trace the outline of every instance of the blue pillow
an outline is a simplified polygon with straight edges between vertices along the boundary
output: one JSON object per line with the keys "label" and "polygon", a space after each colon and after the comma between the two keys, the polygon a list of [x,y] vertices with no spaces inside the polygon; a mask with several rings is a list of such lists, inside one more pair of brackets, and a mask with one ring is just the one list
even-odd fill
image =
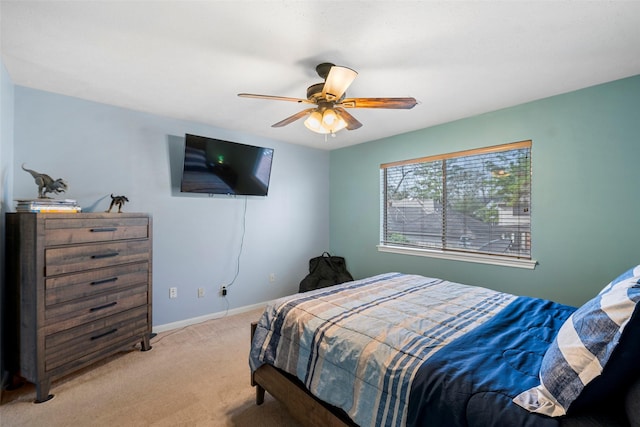
{"label": "blue pillow", "polygon": [[[620,384],[610,384],[609,377],[615,382],[625,379],[625,366],[606,366],[610,360],[614,363],[616,359],[627,360],[638,360],[640,356],[640,346],[636,343],[637,339],[630,339],[624,336],[636,336],[640,328],[640,314],[634,316],[640,300],[640,265],[627,271],[611,282],[595,297],[576,310],[563,324],[543,358],[539,374],[541,385],[525,391],[514,398],[514,402],[530,411],[551,416],[563,416],[576,400],[579,406],[588,405],[607,391]],[[603,384],[606,378],[606,387],[601,390],[590,387],[581,401],[581,394],[588,384],[595,380]],[[605,378],[606,370],[614,373]]]}

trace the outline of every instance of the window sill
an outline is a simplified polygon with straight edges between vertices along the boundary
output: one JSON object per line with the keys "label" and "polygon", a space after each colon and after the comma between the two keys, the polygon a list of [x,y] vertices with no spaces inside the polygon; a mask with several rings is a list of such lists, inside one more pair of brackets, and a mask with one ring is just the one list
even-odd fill
{"label": "window sill", "polygon": [[448,252],[436,250],[428,249],[410,248],[397,246],[383,245],[377,245],[378,251],[384,252],[436,258],[468,262],[472,262],[486,264],[510,267],[530,269],[534,269],[537,263],[536,260],[521,259],[491,255],[467,253]]}

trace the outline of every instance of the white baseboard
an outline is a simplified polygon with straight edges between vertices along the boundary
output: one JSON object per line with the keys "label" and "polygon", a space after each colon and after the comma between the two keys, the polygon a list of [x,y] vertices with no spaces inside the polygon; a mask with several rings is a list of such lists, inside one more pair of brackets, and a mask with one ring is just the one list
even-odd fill
{"label": "white baseboard", "polygon": [[260,308],[264,308],[269,302],[262,302],[264,303],[259,303],[234,309],[218,312],[174,322],[161,325],[154,325],[152,329],[154,333],[158,333],[180,328],[199,323],[209,320],[222,318],[231,315],[238,314],[254,310]]}

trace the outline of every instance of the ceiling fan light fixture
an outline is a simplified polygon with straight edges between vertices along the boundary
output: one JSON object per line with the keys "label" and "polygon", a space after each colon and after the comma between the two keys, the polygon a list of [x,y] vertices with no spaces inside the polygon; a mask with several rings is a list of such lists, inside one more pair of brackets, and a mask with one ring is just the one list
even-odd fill
{"label": "ceiling fan light fixture", "polygon": [[304,122],[304,125],[310,130],[314,132],[323,134],[328,132],[323,125],[323,116],[318,110],[314,110]]}
{"label": "ceiling fan light fixture", "polygon": [[346,121],[332,108],[326,108],[322,113],[318,110],[313,111],[304,122],[305,126],[311,131],[322,134],[331,134],[333,135],[337,132],[347,127]]}
{"label": "ceiling fan light fixture", "polygon": [[336,113],[333,109],[328,108],[324,112],[322,118],[322,122],[324,127],[331,128],[338,121],[338,117]]}
{"label": "ceiling fan light fixture", "polygon": [[[330,130],[330,133],[334,134],[339,131],[347,127],[347,123],[346,122],[336,111],[332,110],[330,110],[332,114],[335,118],[331,124],[326,124],[325,127]],[[323,120],[324,122],[324,118],[323,116]]]}

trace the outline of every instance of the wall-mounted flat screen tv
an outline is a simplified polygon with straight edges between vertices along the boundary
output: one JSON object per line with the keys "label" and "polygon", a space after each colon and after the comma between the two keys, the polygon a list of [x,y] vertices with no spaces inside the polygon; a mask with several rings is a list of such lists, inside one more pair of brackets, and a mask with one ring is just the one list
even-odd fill
{"label": "wall-mounted flat screen tv", "polygon": [[232,195],[267,196],[269,187],[274,149],[266,148],[206,137],[186,134],[185,141],[184,159],[181,186],[181,192]]}

